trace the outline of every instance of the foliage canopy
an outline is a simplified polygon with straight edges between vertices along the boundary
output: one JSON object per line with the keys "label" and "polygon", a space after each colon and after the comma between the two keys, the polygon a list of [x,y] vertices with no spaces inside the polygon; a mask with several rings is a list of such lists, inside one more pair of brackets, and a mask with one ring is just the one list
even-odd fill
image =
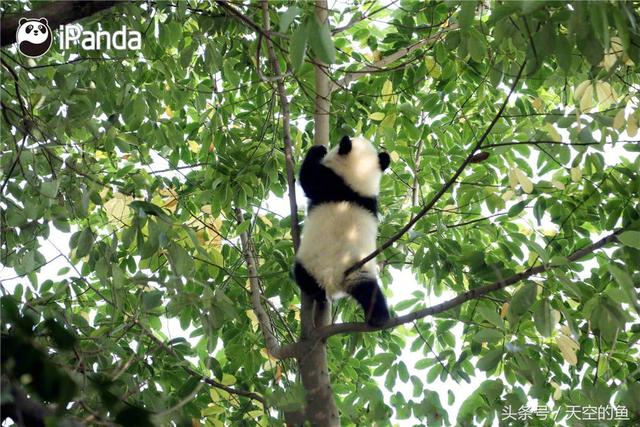
{"label": "foliage canopy", "polygon": [[[380,242],[385,242],[428,205],[418,222],[378,256],[382,279],[397,316],[428,308],[429,303],[467,292],[470,297],[448,309],[381,332],[357,333],[348,325],[326,341],[329,369],[342,425],[387,425],[389,418],[433,425],[492,423],[506,406],[518,408],[534,399],[557,410],[557,420],[535,419],[539,426],[567,421],[567,406],[625,406],[630,425],[640,417],[638,290],[640,283],[640,146],[637,139],[640,116],[640,20],[633,2],[555,2],[549,1],[467,2],[402,0],[393,2],[350,2],[330,10],[328,24],[315,16],[313,3],[269,4],[273,30],[266,30],[260,4],[183,1],[120,4],[81,20],[84,29],[120,30],[123,25],[143,34],[141,51],[85,51],[78,45],[62,51],[57,44],[40,60],[28,60],[11,47],[2,48],[1,255],[2,266],[2,385],[14,390],[13,402],[3,394],[3,409],[19,406],[21,392],[29,394],[44,413],[87,423],[229,425],[277,424],[305,401],[295,359],[268,354],[255,303],[250,258],[256,263],[261,294],[257,295],[276,340],[284,346],[298,341],[300,297],[290,274],[294,253],[291,214],[268,208],[289,194],[283,126],[288,126],[295,165],[313,142],[317,60],[323,62],[331,89],[330,140],[361,133],[392,154],[392,172],[382,180]],[[334,305],[335,322],[361,322],[361,314],[350,300]],[[436,392],[438,386],[472,382],[476,388],[468,397]],[[43,6],[39,2],[1,3],[2,17]],[[472,291],[514,277],[514,283],[477,296]],[[417,286],[397,282],[391,272],[411,272]],[[279,84],[283,84],[291,125],[284,119]],[[268,41],[283,76],[274,75]],[[447,407],[464,397],[457,414],[447,412]],[[443,188],[462,164],[459,176]],[[410,351],[415,364],[402,357]]]}

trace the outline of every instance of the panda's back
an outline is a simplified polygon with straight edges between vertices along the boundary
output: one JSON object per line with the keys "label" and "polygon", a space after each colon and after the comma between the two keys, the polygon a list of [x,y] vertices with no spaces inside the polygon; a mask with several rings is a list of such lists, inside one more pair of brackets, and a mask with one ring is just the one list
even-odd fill
{"label": "panda's back", "polygon": [[[346,291],[344,283],[344,272],[351,266],[375,250],[378,223],[375,215],[366,209],[354,203],[346,201],[322,203],[314,206],[310,211],[305,221],[301,243],[298,253],[297,258],[329,295],[334,297]],[[370,261],[354,274],[375,276],[375,261]]]}

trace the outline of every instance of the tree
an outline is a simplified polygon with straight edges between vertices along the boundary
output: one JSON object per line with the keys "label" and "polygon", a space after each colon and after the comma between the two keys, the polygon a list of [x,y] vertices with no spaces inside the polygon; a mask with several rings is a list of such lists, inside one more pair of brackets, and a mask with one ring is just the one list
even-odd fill
{"label": "tree", "polygon": [[[556,418],[528,413],[539,426],[575,422],[575,408],[601,408],[608,421],[634,426],[640,416],[638,363],[640,259],[639,99],[640,19],[632,2],[353,2],[339,8],[320,0],[313,3],[150,2],[68,7],[2,2],[3,30],[28,10],[59,24],[81,19],[84,30],[140,31],[142,49],[85,51],[79,43],[63,51],[57,42],[43,58],[28,60],[2,40],[1,258],[2,262],[2,416],[23,425],[40,425],[55,417],[74,424],[179,425],[363,425],[401,423],[437,425],[516,424],[509,411],[526,411],[533,398]],[[375,255],[396,317],[377,331],[365,325],[355,303],[346,299],[319,313],[289,276],[304,214],[294,189],[297,164],[311,144],[327,144],[360,132],[391,153],[393,171],[382,180],[380,246]],[[434,384],[479,383],[453,414],[437,391]],[[416,286],[392,280],[392,271],[411,272]],[[268,207],[279,199],[289,202],[286,215]],[[400,356],[404,349],[418,359],[413,365]]]}

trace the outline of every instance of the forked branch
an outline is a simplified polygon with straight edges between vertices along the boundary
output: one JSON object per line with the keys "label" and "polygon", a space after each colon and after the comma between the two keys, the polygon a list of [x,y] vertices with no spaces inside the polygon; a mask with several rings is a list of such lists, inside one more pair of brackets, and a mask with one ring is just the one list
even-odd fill
{"label": "forked branch", "polygon": [[[252,309],[258,320],[259,327],[265,340],[266,347],[270,355],[277,359],[283,359],[295,357],[299,354],[298,350],[299,344],[290,344],[282,347],[274,333],[274,329],[271,321],[260,301],[262,293],[260,287],[256,259],[249,237],[248,231],[244,231],[240,235],[241,244],[248,271]],[[243,220],[241,212],[239,208],[235,208],[236,219],[239,223]]]}

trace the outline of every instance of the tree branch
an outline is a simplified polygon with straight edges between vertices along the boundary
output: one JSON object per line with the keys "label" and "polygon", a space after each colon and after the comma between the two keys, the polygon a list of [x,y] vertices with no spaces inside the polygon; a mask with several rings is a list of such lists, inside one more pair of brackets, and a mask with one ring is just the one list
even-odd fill
{"label": "tree branch", "polygon": [[[393,0],[375,10],[368,12],[369,11],[362,12],[358,15],[354,15],[350,21],[344,26],[335,28],[331,33],[334,35],[349,29],[357,24],[362,21],[368,19],[372,16],[392,6],[400,0]],[[370,4],[375,6],[375,1]]]}
{"label": "tree branch", "polygon": [[[265,340],[266,347],[270,355],[277,359],[284,359],[298,356],[298,344],[292,344],[282,347],[279,343],[274,333],[272,324],[260,301],[261,294],[256,261],[249,239],[249,233],[246,231],[240,234],[241,245],[243,250],[249,276],[249,281],[251,292],[251,302],[253,310],[258,320],[259,326]],[[235,212],[238,223],[242,222],[243,218],[240,209],[236,207]]]}
{"label": "tree branch", "polygon": [[411,192],[411,206],[414,207],[418,205],[418,201],[420,189],[419,175],[422,156],[422,149],[425,142],[421,139],[418,143],[416,150],[414,167],[413,174],[414,174]]}
{"label": "tree branch", "polygon": [[52,31],[56,30],[59,25],[70,23],[89,16],[106,9],[110,8],[116,4],[116,1],[62,1],[50,3],[40,8],[31,11],[3,16],[0,22],[0,46],[4,47],[16,42],[16,33],[19,23],[19,18],[39,18],[43,17],[47,18],[48,24]]}
{"label": "tree branch", "polygon": [[584,142],[586,143],[574,142],[568,143],[557,141],[545,140],[543,141],[518,141],[489,144],[483,146],[484,149],[490,148],[494,148],[504,146],[530,145],[546,145],[544,144],[553,145],[578,146],[600,145],[602,143],[596,142]]}
{"label": "tree branch", "polygon": [[231,13],[231,15],[235,17],[249,27],[260,34],[275,45],[280,51],[286,52],[286,50],[271,37],[272,32],[268,33],[254,21],[230,4],[229,0],[216,0],[215,2],[224,9]]}
{"label": "tree branch", "polygon": [[371,65],[356,71],[350,72],[337,82],[330,85],[330,92],[346,87],[355,80],[369,73],[382,70],[389,64],[390,64],[427,44],[441,39],[447,32],[455,30],[458,28],[458,24],[453,24],[448,27],[431,36],[425,38],[407,47],[401,49],[375,62]]}
{"label": "tree branch", "polygon": [[[379,330],[388,329],[420,319],[425,317],[443,312],[458,306],[468,301],[505,288],[531,276],[545,272],[554,267],[553,265],[540,265],[528,268],[527,270],[491,284],[472,289],[442,303],[429,307],[392,319],[384,325],[375,329],[365,323],[345,323],[329,325],[318,329],[313,338],[317,340],[324,339],[331,336],[342,333],[375,331]],[[616,240],[617,235],[624,231],[624,229],[619,229],[594,243],[576,251],[567,257],[570,262],[574,262]]]}
{"label": "tree branch", "polygon": [[[290,119],[289,104],[286,95],[284,80],[276,53],[270,38],[270,20],[267,0],[262,0],[262,11],[264,31],[267,35],[266,42],[269,60],[275,75],[276,82],[283,120],[283,134],[286,176],[287,180],[289,204],[291,215],[291,231],[294,250],[296,253],[299,246],[300,240],[300,232],[296,198],[295,197],[295,178],[294,169],[295,169],[293,157],[290,130]],[[260,36],[258,42],[260,45]],[[257,66],[259,69],[259,62]]]}
{"label": "tree branch", "polygon": [[[203,375],[186,364],[181,364],[181,366],[185,372],[200,379],[207,384],[225,391],[231,394],[247,397],[260,402],[264,405],[266,402],[262,396],[256,393],[231,387],[225,385],[209,377]],[[136,319],[134,319],[133,324],[137,325],[143,332],[147,336],[166,352],[179,360],[184,360],[172,347],[154,335],[154,333]]]}
{"label": "tree branch", "polygon": [[[56,417],[55,411],[50,407],[45,405],[34,398],[27,395],[17,384],[13,384],[8,378],[2,377],[0,387],[5,395],[5,393],[11,396],[11,401],[5,400],[0,409],[1,414],[0,419],[3,423],[8,417],[14,421],[15,425],[31,427],[43,427],[48,424],[47,420],[51,421],[50,417],[52,418]],[[72,418],[61,418],[57,420],[62,424],[72,427],[82,427],[84,424]]]}
{"label": "tree branch", "polygon": [[463,162],[458,168],[452,177],[447,181],[427,204],[402,228],[373,252],[349,268],[345,272],[345,276],[355,271],[389,247],[403,235],[408,231],[423,217],[430,211],[437,202],[448,190],[462,173],[467,166],[472,160],[475,154],[480,148],[501,116],[512,94],[513,94],[523,72],[526,61],[524,61],[511,87],[510,91],[503,102],[497,113],[491,122]]}

